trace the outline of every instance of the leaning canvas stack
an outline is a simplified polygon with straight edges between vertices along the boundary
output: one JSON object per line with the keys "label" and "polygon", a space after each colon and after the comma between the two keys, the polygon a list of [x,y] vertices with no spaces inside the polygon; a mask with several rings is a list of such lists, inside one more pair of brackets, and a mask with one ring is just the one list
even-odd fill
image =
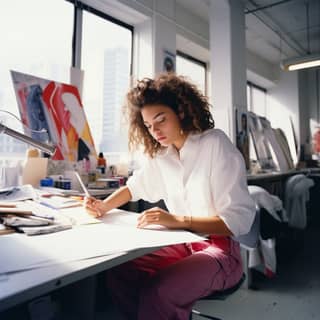
{"label": "leaning canvas stack", "polygon": [[248,125],[252,143],[260,166],[263,171],[275,171],[286,172],[295,168],[295,167],[288,141],[283,130],[279,128],[275,129],[271,127],[270,121],[266,117],[261,117],[249,111],[248,116]]}

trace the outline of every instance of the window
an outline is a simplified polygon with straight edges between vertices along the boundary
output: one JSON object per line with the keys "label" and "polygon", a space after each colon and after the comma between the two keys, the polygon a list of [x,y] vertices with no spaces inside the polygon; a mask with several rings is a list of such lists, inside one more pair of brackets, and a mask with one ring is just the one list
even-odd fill
{"label": "window", "polygon": [[206,94],[207,90],[206,89],[206,63],[196,59],[186,54],[179,51],[177,52],[176,63],[176,72],[178,75],[182,75],[187,77],[195,84],[196,84],[203,94]]}
{"label": "window", "polygon": [[127,152],[127,128],[123,125],[122,116],[122,109],[125,99],[125,95],[129,88],[131,68],[132,53],[132,27],[103,14],[87,6],[83,6],[84,9],[82,19],[83,23],[82,28],[81,69],[84,70],[83,95],[83,103],[96,147],[97,152],[107,152],[111,158],[111,153]]}
{"label": "window", "polygon": [[247,86],[247,100],[248,110],[251,111],[260,116],[266,116],[266,89],[260,87],[248,81]]}
{"label": "window", "polygon": [[[84,107],[95,143],[97,152],[115,152],[126,151],[127,145],[127,133],[121,122],[121,118],[124,95],[128,88],[131,71],[132,51],[132,37],[133,27],[106,15],[77,1],[76,2],[78,15],[75,15],[74,1],[31,0],[25,1],[13,0],[7,2],[0,12],[0,35],[2,51],[0,49],[0,109],[5,110],[15,115],[19,114],[10,74],[11,69],[17,71],[60,82],[70,83],[70,66],[78,67],[84,71],[83,91],[82,98]],[[14,158],[21,159],[25,156],[26,145],[8,136],[1,134],[0,139],[0,156],[7,162]],[[22,131],[20,121],[8,113],[0,112],[0,121],[17,130]],[[74,16],[82,18],[74,21]],[[78,41],[73,46],[73,39]]]}
{"label": "window", "polygon": [[[265,117],[266,115],[266,90],[250,82],[247,82],[247,102],[248,110],[256,114],[256,115]],[[249,133],[249,156],[251,160],[253,160],[257,161],[257,156],[256,151],[254,147],[253,138],[251,133]]]}
{"label": "window", "polygon": [[[73,6],[64,1],[38,0],[30,0],[26,1],[14,0],[2,2],[0,9],[0,39],[1,43],[0,58],[0,109],[5,110],[15,115],[19,115],[16,99],[10,74],[10,70],[13,70],[63,82],[69,82],[69,73],[71,64],[72,44],[72,32]],[[1,133],[0,138],[0,159],[5,158],[7,162],[24,157],[27,146],[15,139]],[[20,122],[9,113],[0,112],[0,119],[4,124],[17,130],[22,130]]]}

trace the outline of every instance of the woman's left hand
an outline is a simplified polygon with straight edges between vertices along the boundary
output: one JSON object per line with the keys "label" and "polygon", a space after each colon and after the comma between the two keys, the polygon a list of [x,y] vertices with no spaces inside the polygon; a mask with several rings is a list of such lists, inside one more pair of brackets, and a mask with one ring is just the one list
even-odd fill
{"label": "woman's left hand", "polygon": [[154,207],[154,208],[149,209],[141,213],[138,219],[138,223],[137,227],[139,228],[143,228],[151,224],[155,224],[164,226],[171,229],[177,229],[182,227],[183,217],[178,217],[180,216],[173,215],[166,211],[158,207]]}

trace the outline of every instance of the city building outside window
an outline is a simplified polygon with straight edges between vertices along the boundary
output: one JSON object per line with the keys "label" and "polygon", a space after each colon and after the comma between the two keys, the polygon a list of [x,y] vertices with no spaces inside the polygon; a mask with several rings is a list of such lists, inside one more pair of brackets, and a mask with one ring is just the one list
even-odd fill
{"label": "city building outside window", "polygon": [[84,70],[83,95],[83,102],[97,151],[107,153],[110,157],[114,154],[123,153],[127,153],[127,129],[123,119],[123,107],[125,100],[125,95],[129,88],[130,81],[132,54],[132,27],[109,20],[104,14],[97,12],[91,12],[84,10],[82,19],[83,23],[82,29],[81,64],[81,69]]}

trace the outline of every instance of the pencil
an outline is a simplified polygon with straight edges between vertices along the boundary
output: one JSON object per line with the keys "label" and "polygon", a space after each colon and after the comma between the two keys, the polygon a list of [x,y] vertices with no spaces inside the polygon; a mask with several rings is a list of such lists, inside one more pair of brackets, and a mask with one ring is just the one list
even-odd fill
{"label": "pencil", "polygon": [[86,196],[86,197],[90,197],[90,192],[89,194],[88,190],[84,184],[79,174],[77,173],[79,172],[74,171],[76,172],[74,172],[84,192]]}

